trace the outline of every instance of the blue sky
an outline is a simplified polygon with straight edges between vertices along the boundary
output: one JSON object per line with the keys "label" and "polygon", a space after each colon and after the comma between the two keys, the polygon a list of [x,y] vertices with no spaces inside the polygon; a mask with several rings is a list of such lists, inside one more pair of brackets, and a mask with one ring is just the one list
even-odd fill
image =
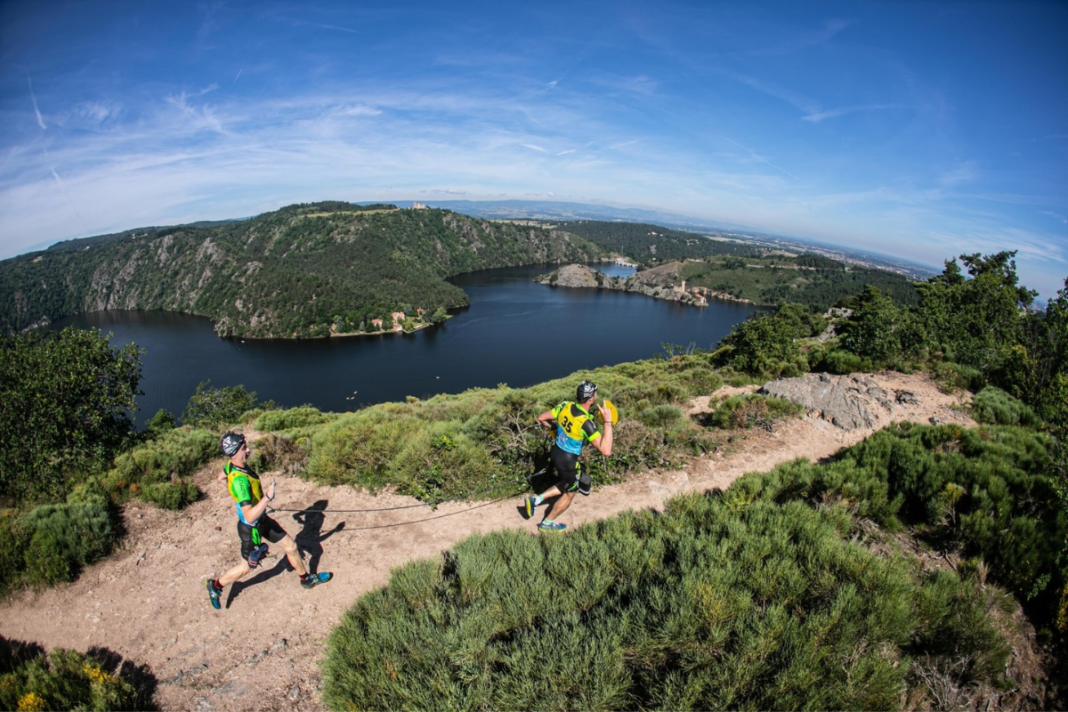
{"label": "blue sky", "polygon": [[0,1],[0,259],[66,239],[142,226],[252,215],[296,202],[323,200],[547,199],[650,208],[888,253],[935,266],[955,254],[1015,249],[1022,282],[1050,297],[1068,273],[1068,2],[727,3],[614,2],[320,3],[20,2]]}

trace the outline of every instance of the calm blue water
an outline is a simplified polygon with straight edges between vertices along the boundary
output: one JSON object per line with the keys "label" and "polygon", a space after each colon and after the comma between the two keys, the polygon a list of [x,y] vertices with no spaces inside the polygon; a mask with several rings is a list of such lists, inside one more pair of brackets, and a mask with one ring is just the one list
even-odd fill
{"label": "calm blue water", "polygon": [[[451,280],[469,295],[471,304],[443,324],[408,334],[298,341],[219,339],[208,319],[165,312],[97,312],[55,322],[54,329],[69,325],[111,332],[113,346],[134,342],[145,349],[138,418],[141,424],[162,407],[179,416],[199,382],[210,379],[215,387],[239,385],[287,408],[307,403],[326,411],[349,411],[367,404],[462,391],[474,387],[494,387],[501,383],[520,388],[583,369],[649,358],[663,351],[661,343],[690,344],[709,349],[755,309],[749,306],[718,302],[702,309],[621,292],[547,287],[532,282],[533,277],[551,270],[543,266],[481,271]],[[632,268],[604,264],[601,270],[615,277],[633,274]]]}

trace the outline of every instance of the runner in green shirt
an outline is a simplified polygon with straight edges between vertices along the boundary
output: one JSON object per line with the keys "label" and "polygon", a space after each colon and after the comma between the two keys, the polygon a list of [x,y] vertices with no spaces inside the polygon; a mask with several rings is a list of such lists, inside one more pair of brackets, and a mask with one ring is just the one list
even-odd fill
{"label": "runner in green shirt", "polygon": [[259,566],[269,547],[264,540],[281,545],[290,564],[299,575],[302,587],[308,589],[332,579],[331,572],[309,573],[299,553],[296,543],[275,520],[266,515],[266,508],[275,495],[275,483],[273,479],[264,491],[259,477],[248,464],[250,452],[243,434],[229,431],[222,437],[221,448],[230,459],[224,467],[220,479],[225,478],[231,495],[235,502],[238,520],[237,525],[243,561],[226,572],[219,579],[207,579],[207,588],[211,605],[218,611],[221,607],[221,594],[225,586],[234,583]]}

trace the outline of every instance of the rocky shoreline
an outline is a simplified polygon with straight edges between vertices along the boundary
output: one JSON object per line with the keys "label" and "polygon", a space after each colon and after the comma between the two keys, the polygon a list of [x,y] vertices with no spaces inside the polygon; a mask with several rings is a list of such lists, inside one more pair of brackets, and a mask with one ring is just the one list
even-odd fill
{"label": "rocky shoreline", "polygon": [[626,278],[608,276],[585,265],[570,264],[534,280],[544,285],[577,288],[599,288],[637,293],[656,298],[698,306],[707,306],[710,299],[753,305],[752,301],[702,287],[686,287],[685,280],[678,280],[677,264],[666,265],[639,272]]}

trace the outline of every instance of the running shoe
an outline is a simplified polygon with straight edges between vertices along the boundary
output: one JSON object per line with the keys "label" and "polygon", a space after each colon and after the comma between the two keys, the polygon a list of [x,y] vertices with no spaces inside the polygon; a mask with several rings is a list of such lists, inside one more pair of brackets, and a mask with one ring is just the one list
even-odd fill
{"label": "running shoe", "polygon": [[535,510],[537,506],[537,502],[535,496],[529,496],[524,501],[524,505],[526,517],[528,520],[532,517]]}
{"label": "running shoe", "polygon": [[217,610],[221,610],[221,604],[220,600],[221,596],[221,592],[215,588],[213,579],[209,578],[206,583],[210,601],[213,608]]}
{"label": "running shoe", "polygon": [[542,531],[553,532],[561,532],[565,529],[567,525],[563,523],[554,521],[551,522],[547,521],[543,521],[538,524],[538,529]]}
{"label": "running shoe", "polygon": [[301,586],[306,589],[310,589],[322,583],[326,583],[332,579],[333,575],[331,572],[321,572],[317,574],[310,574],[305,578],[301,578]]}

